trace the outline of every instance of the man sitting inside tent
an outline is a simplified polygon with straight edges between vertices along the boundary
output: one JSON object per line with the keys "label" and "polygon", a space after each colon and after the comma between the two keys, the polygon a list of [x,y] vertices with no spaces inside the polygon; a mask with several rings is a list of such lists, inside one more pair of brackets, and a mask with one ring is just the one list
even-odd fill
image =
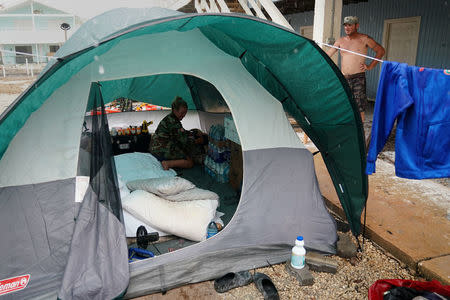
{"label": "man sitting inside tent", "polygon": [[186,101],[177,96],[172,103],[172,112],[161,120],[151,140],[149,151],[154,156],[160,161],[164,169],[167,170],[170,168],[192,168],[194,164],[193,156],[199,153],[199,147],[196,145],[204,145],[207,136],[199,130],[186,131],[182,126],[181,121],[186,115],[188,108]]}

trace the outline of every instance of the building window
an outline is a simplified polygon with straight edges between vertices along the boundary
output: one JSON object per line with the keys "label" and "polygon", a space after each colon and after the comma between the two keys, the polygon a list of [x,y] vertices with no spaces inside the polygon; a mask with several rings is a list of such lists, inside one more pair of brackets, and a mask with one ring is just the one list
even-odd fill
{"label": "building window", "polygon": [[50,45],[49,48],[50,52],[54,53],[58,51],[60,47],[59,45]]}
{"label": "building window", "polygon": [[[16,62],[17,64],[21,64],[26,62],[26,59],[28,59],[28,62],[31,63],[33,62],[33,56],[29,55],[21,54],[16,54]],[[32,46],[15,46],[15,50],[16,52],[27,53],[32,54]]]}

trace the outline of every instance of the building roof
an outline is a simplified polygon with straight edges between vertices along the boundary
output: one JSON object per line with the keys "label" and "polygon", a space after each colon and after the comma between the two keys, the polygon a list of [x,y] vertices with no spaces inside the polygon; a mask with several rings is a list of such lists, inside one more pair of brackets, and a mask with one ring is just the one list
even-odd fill
{"label": "building roof", "polygon": [[[56,7],[47,5],[47,4],[40,2],[42,1],[23,0],[19,1],[15,0],[9,0],[11,1],[6,1],[0,2],[0,14],[7,14],[21,8],[28,6],[32,3],[34,5],[38,4],[41,7],[47,7],[59,12],[58,13],[71,15],[71,13],[66,11],[61,10]],[[39,12],[34,12],[35,14],[39,14]]]}
{"label": "building roof", "polygon": [[190,0],[112,0],[97,0],[93,2],[92,0],[79,0],[74,3],[72,0],[42,0],[38,1],[30,0],[0,0],[0,13],[4,12],[32,1],[62,11],[79,17],[84,20],[86,20],[112,9],[123,7],[131,8],[160,7],[176,10],[187,4]]}

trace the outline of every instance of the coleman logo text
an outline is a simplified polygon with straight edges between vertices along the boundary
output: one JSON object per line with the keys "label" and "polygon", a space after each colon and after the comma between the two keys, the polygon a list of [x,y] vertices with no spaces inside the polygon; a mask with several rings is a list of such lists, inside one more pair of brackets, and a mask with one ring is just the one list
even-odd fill
{"label": "coleman logo text", "polygon": [[24,289],[27,285],[29,281],[30,276],[28,273],[27,275],[23,275],[11,278],[0,280],[0,295],[2,295],[10,293]]}

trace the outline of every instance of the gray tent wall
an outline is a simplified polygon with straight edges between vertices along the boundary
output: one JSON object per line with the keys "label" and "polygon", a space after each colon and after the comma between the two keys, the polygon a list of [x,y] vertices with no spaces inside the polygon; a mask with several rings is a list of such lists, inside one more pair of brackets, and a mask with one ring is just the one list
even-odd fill
{"label": "gray tent wall", "polygon": [[0,188],[0,236],[1,240],[0,247],[0,280],[17,276],[29,274],[30,278],[27,287],[23,290],[1,296],[1,299],[55,299],[57,291],[60,286],[67,259],[75,223],[76,209],[77,205],[74,201],[75,185],[75,178],[35,184],[6,187]]}

